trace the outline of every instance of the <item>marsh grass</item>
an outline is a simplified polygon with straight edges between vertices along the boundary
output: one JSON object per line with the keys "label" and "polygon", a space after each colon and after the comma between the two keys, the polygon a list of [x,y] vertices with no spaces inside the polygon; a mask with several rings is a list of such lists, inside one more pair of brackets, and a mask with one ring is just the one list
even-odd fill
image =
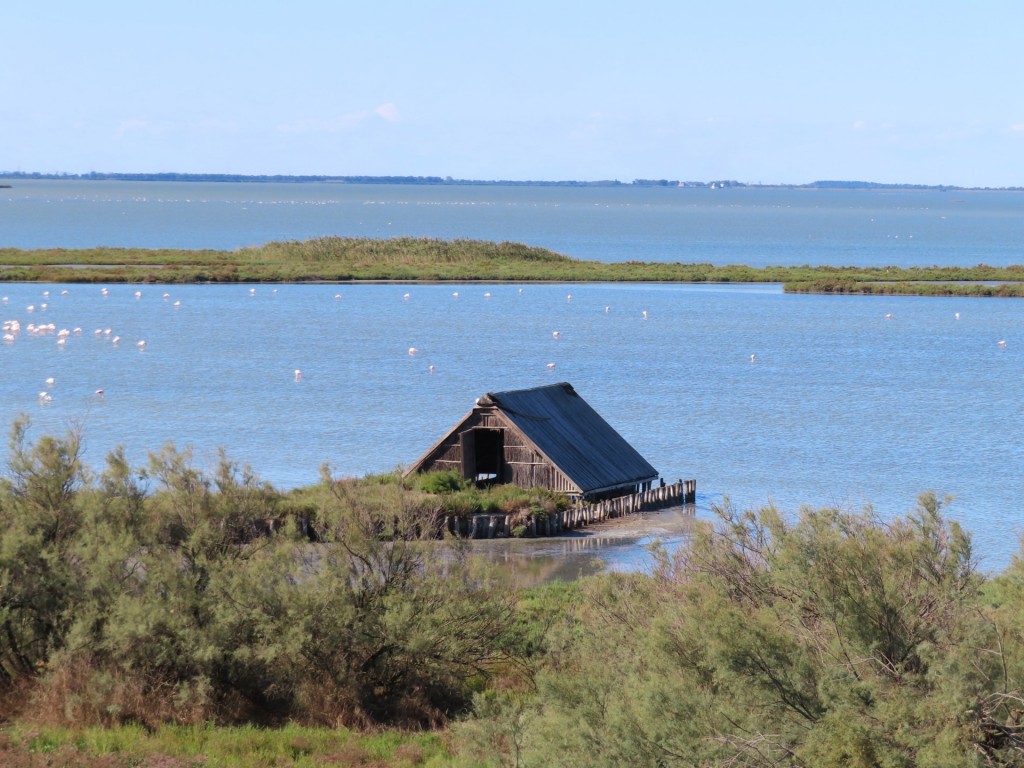
{"label": "marsh grass", "polygon": [[785,283],[784,290],[789,293],[924,296],[941,296],[1016,298],[1024,297],[1024,283],[1012,282],[958,282],[954,283],[923,281],[913,282],[904,280],[888,282],[859,281],[846,279],[834,280],[822,279],[793,283]]}
{"label": "marsh grass", "polygon": [[[510,483],[478,487],[470,481],[463,480],[456,471],[446,470],[427,472],[413,476],[404,481],[410,490],[415,490],[435,500],[444,514],[465,517],[477,514],[510,514],[514,516],[532,515],[535,519],[543,519],[557,511],[566,509],[569,501],[564,494],[542,488],[523,489]],[[367,479],[363,478],[359,484],[365,486]]]}
{"label": "marsh grass", "polygon": [[849,267],[773,266],[758,268],[741,265],[717,266],[704,263],[653,263],[634,261],[611,263],[579,260],[544,249],[518,243],[422,238],[382,239],[325,237],[301,241],[277,242],[232,251],[120,248],[22,250],[13,248],[0,248],[0,281],[142,283],[357,281],[665,282],[694,283],[784,283],[786,292],[991,296],[1024,296],[1020,286],[986,286],[979,283],[998,281],[1013,283],[1024,280],[1024,267],[883,267],[871,268]]}
{"label": "marsh grass", "polygon": [[393,731],[358,733],[345,729],[319,728],[288,724],[278,728],[262,728],[251,726],[215,727],[211,725],[185,726],[167,725],[152,729],[130,724],[112,728],[32,728],[20,725],[0,730],[0,763],[11,768],[48,765],[90,768],[118,768],[143,765],[164,768],[246,768],[279,767],[302,768],[327,765],[408,768],[471,765],[451,757],[443,732],[425,733],[408,733]]}

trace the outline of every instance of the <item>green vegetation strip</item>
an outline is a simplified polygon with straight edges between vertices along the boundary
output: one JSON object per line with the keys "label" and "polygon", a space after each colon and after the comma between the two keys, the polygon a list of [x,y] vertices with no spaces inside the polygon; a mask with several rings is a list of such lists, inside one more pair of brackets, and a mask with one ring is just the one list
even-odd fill
{"label": "green vegetation strip", "polygon": [[362,281],[490,281],[748,283],[784,283],[786,292],[990,296],[1022,296],[1024,290],[1014,283],[1024,282],[1024,266],[996,267],[820,267],[800,266],[755,268],[742,265],[718,266],[700,263],[606,262],[578,260],[541,248],[516,243],[420,238],[377,239],[325,237],[305,241],[277,242],[232,251],[119,248],[21,250],[12,248],[0,249],[0,281],[136,283]]}
{"label": "green vegetation strip", "polygon": [[403,733],[393,730],[362,734],[345,729],[319,728],[290,724],[277,728],[262,728],[254,726],[217,727],[206,724],[194,726],[167,725],[148,729],[138,725],[75,728],[63,727],[28,728],[21,726],[0,730],[0,761],[8,768],[49,765],[114,768],[154,765],[164,768],[254,768],[277,766],[304,768],[323,765],[393,767],[469,765],[455,762],[449,755],[438,733]]}
{"label": "green vegetation strip", "polygon": [[[865,295],[944,296],[1019,298],[1024,296],[1024,283],[1014,282],[979,282],[984,280],[995,281],[1014,279],[1007,276],[998,278],[974,277],[957,278],[966,282],[934,282],[929,278],[921,278],[919,282],[910,282],[905,279],[888,282],[861,281],[850,279],[822,279],[803,282],[788,282],[783,285],[786,293],[846,294]],[[1002,271],[1008,273],[1017,267],[1009,267]]]}

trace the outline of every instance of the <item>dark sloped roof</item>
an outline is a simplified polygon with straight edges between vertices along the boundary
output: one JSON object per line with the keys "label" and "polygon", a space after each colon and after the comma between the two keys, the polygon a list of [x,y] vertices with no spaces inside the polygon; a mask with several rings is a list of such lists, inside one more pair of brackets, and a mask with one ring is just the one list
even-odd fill
{"label": "dark sloped roof", "polygon": [[529,389],[489,393],[477,401],[481,405],[494,405],[555,465],[586,494],[655,478],[659,473],[575,391],[571,384],[563,383]]}

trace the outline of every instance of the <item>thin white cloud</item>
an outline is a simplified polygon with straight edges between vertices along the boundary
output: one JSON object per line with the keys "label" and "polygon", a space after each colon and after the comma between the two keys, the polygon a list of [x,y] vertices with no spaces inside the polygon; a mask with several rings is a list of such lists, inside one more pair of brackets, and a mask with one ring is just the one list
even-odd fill
{"label": "thin white cloud", "polygon": [[397,122],[400,118],[398,109],[396,105],[390,102],[388,103],[382,104],[374,109],[374,113],[383,119],[389,122]]}
{"label": "thin white cloud", "polygon": [[277,129],[280,133],[295,134],[331,134],[340,132],[374,118],[379,118],[389,122],[395,122],[399,120],[399,110],[393,103],[386,103],[380,105],[372,110],[364,110],[345,114],[334,118],[324,119],[316,118],[301,120],[279,125]]}

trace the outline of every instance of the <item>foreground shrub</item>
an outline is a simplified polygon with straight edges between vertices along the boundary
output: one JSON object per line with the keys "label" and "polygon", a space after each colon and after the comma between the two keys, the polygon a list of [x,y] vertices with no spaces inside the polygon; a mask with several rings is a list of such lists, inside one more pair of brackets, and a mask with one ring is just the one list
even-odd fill
{"label": "foreground shrub", "polygon": [[61,439],[46,437],[32,445],[27,442],[28,421],[23,419],[14,424],[10,444],[10,476],[0,480],[0,686],[9,688],[20,680],[37,675],[45,668],[50,654],[61,647],[69,630],[75,608],[85,597],[83,584],[76,574],[77,542],[86,514],[80,492],[86,481],[80,457],[81,436],[74,432]]}
{"label": "foreground shrub", "polygon": [[190,454],[167,447],[151,456],[146,470],[132,470],[118,451],[110,456],[106,470],[94,481],[80,464],[78,437],[27,439],[27,423],[17,423],[12,441],[11,475],[0,486],[0,700],[33,721],[66,724],[249,722],[270,723],[288,720],[336,726],[390,723],[419,727],[439,724],[466,708],[473,693],[505,657],[513,603],[473,568],[456,542],[439,542],[439,508],[432,497],[405,488],[396,480],[362,483],[325,476],[318,487],[285,497],[224,456],[210,474],[194,468]]}
{"label": "foreground shrub", "polygon": [[622,765],[871,766],[1024,764],[1024,731],[1021,727],[1022,589],[1008,586],[1001,592],[1003,617],[984,605],[979,592],[984,580],[975,570],[968,536],[944,517],[934,495],[925,495],[918,510],[904,519],[884,523],[869,511],[806,510],[792,523],[771,508],[740,514],[729,508],[717,510],[717,526],[699,525],[690,545],[671,557],[663,554],[653,575],[612,575],[588,580],[568,644],[550,646],[534,693],[490,691],[480,696],[476,719],[464,727],[469,751],[497,752],[506,764],[602,766]]}

